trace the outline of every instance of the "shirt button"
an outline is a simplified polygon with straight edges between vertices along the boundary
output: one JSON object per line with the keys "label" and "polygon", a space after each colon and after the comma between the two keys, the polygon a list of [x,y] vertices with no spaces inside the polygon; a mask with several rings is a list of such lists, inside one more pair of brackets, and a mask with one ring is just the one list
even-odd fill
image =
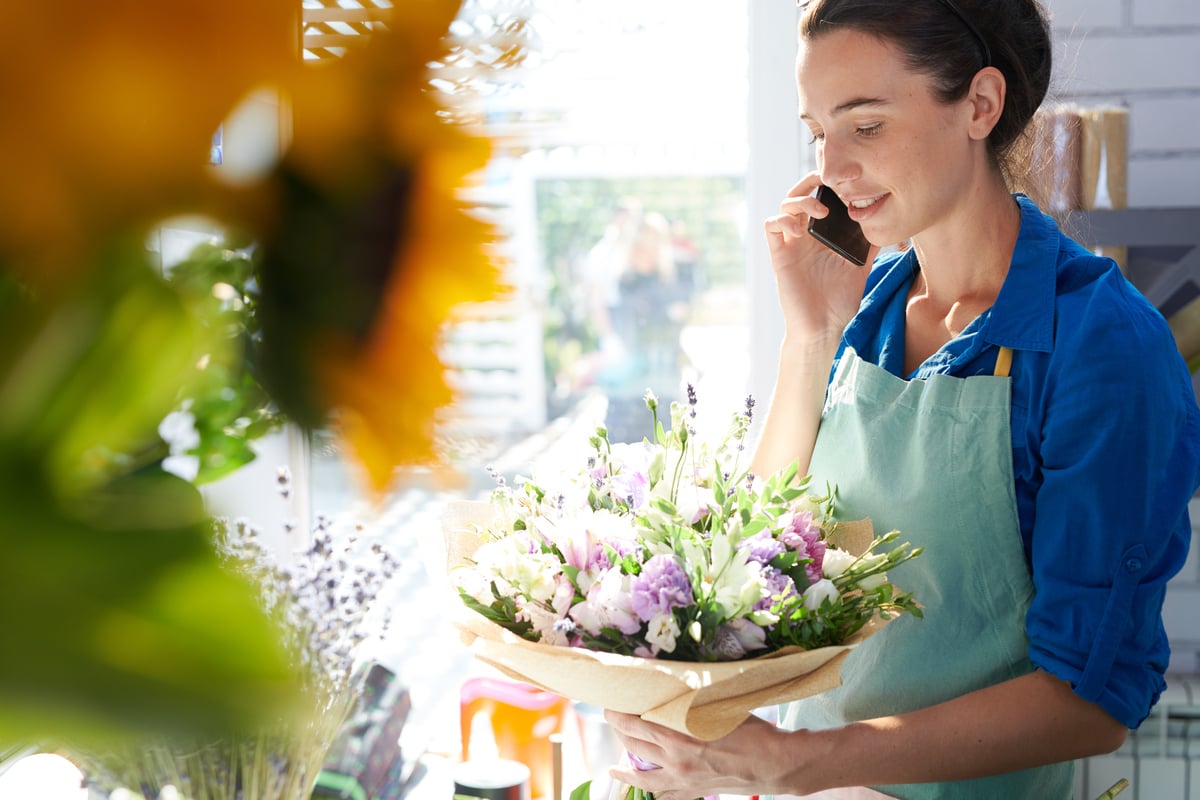
{"label": "shirt button", "polygon": [[1144,564],[1140,558],[1131,557],[1124,560],[1124,567],[1127,572],[1132,573],[1140,572]]}

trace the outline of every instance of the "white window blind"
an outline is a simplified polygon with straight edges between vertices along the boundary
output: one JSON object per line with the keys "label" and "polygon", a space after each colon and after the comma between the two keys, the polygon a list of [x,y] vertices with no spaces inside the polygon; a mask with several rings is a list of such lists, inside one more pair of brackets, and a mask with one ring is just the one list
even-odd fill
{"label": "white window blind", "polygon": [[340,2],[336,0],[304,0],[302,11],[302,45],[304,58],[308,60],[341,57],[347,49],[363,43],[371,32],[386,27],[392,12],[392,3],[388,0],[360,0],[356,2]]}

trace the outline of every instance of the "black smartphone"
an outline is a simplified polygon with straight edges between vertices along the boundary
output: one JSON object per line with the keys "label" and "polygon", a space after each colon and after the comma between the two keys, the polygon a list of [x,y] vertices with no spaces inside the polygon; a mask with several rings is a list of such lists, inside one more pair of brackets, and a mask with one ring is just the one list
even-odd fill
{"label": "black smartphone", "polygon": [[821,185],[818,189],[816,197],[829,209],[829,214],[823,219],[810,218],[807,231],[815,238],[854,264],[861,266],[865,264],[870,245],[863,233],[859,224],[850,219],[847,208],[835,192],[827,186]]}

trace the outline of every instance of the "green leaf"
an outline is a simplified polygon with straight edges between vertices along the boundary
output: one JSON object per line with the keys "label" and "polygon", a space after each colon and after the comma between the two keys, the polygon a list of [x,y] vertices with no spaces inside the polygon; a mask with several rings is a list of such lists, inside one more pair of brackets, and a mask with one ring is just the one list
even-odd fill
{"label": "green leaf", "polygon": [[0,506],[6,514],[0,540],[6,555],[0,562],[0,623],[10,647],[0,663],[0,740],[60,738],[101,741],[114,734],[180,731],[220,731],[255,723],[290,708],[299,700],[296,678],[282,649],[280,632],[258,605],[258,588],[223,565],[212,548],[211,528],[195,488],[173,476],[152,472],[124,478],[82,495],[65,498],[49,493],[34,471],[0,460]]}
{"label": "green leaf", "polygon": [[651,507],[669,516],[673,516],[677,515],[677,507],[669,499],[662,497],[653,497],[648,501]]}
{"label": "green leaf", "polygon": [[589,780],[579,785],[572,790],[569,795],[569,800],[590,800],[591,781]]}
{"label": "green leaf", "polygon": [[24,452],[39,463],[45,477],[64,493],[82,491],[162,457],[157,425],[175,405],[180,389],[196,379],[195,361],[198,353],[219,349],[219,342],[208,342],[176,292],[151,270],[141,246],[121,242],[95,258],[87,278],[62,293],[23,298],[5,294],[0,317],[0,445],[8,452]]}

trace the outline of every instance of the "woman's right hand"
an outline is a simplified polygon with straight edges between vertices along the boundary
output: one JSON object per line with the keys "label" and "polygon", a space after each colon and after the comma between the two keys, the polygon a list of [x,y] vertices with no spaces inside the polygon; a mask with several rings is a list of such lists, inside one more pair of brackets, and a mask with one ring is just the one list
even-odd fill
{"label": "woman's right hand", "polygon": [[858,309],[870,265],[879,249],[873,245],[868,253],[867,266],[860,267],[848,261],[812,237],[807,230],[809,217],[824,218],[829,213],[827,208],[812,195],[821,183],[819,173],[813,172],[795,184],[781,204],[780,213],[767,219],[764,226],[787,334],[809,340],[832,337],[836,340]]}

